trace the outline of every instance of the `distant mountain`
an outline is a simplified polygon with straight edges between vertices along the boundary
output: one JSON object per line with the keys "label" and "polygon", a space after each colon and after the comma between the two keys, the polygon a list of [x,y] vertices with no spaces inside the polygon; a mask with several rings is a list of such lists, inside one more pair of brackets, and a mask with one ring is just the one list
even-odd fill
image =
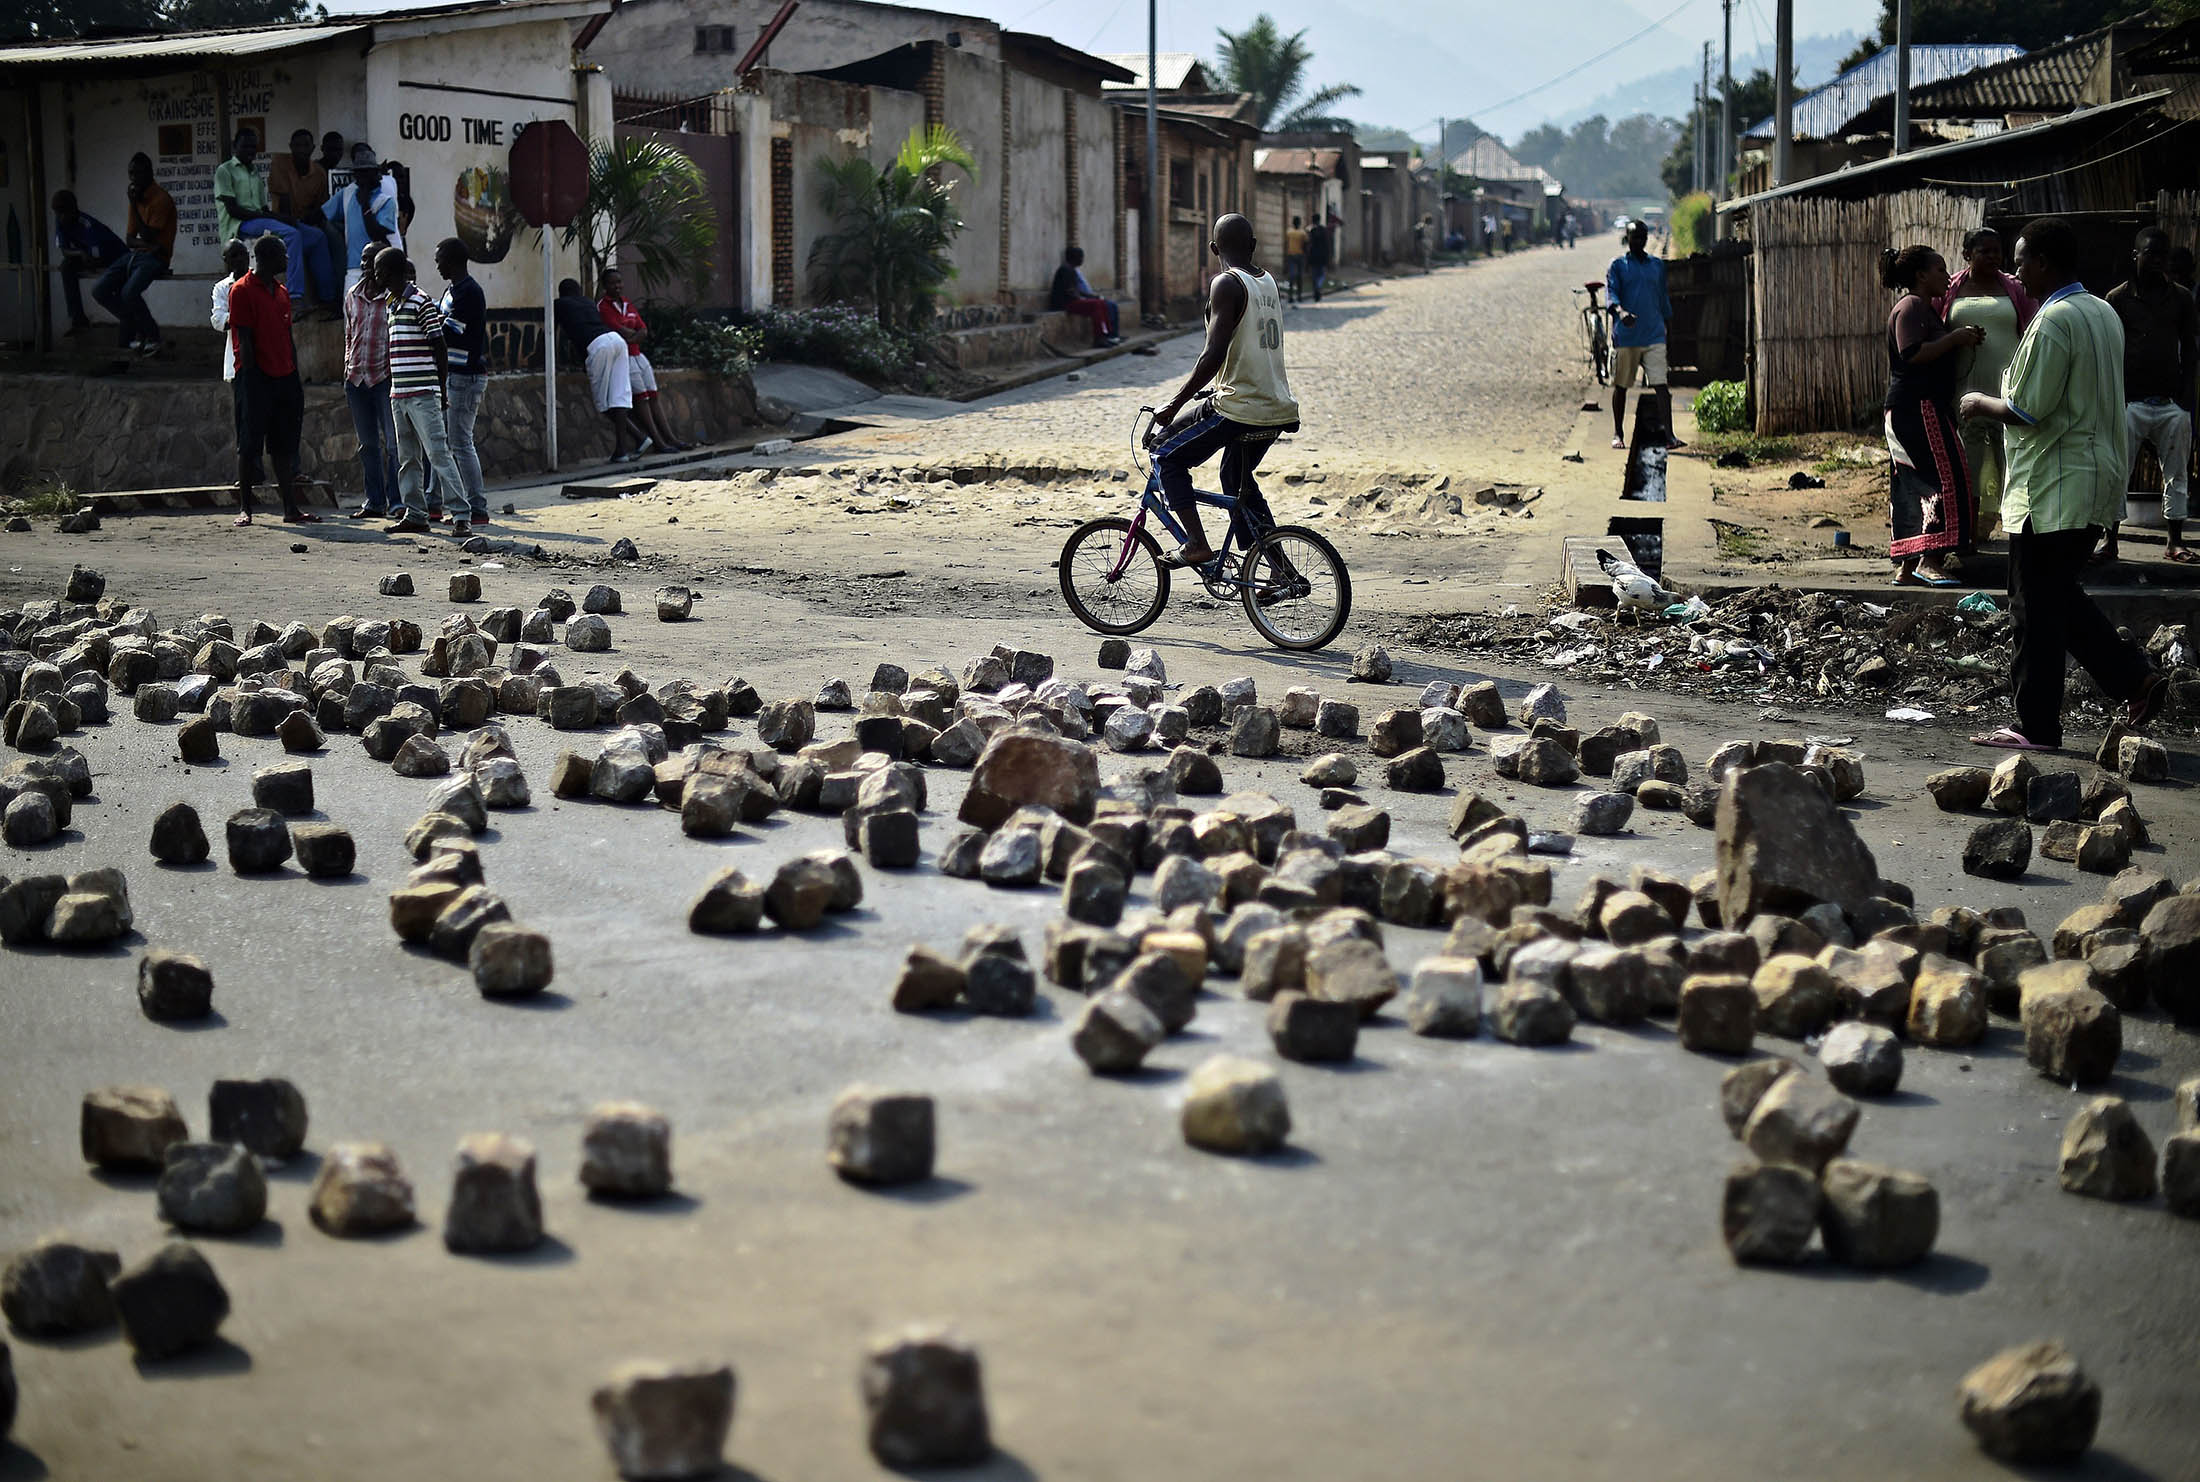
{"label": "distant mountain", "polygon": [[[1701,69],[1684,67],[1658,72],[1614,88],[1587,104],[1556,116],[1550,121],[1562,128],[1599,113],[1611,120],[1646,112],[1662,117],[1686,118]],[[1799,92],[1811,89],[1833,79],[1843,58],[1854,49],[1860,37],[1856,32],[1799,38],[1793,45]],[[1737,84],[1761,67],[1769,72],[1775,59],[1773,49],[1767,46],[1745,55],[1738,47],[1733,64]],[[1712,78],[1714,91],[1718,86],[1720,58],[1714,48]]]}

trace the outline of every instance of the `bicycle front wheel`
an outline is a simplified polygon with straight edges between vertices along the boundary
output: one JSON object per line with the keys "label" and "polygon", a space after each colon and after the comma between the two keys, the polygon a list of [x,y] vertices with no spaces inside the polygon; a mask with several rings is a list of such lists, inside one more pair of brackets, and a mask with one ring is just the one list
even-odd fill
{"label": "bicycle front wheel", "polygon": [[1592,337],[1592,358],[1596,380],[1599,385],[1608,384],[1610,367],[1610,354],[1608,338],[1599,324]]}
{"label": "bicycle front wheel", "polygon": [[1297,651],[1318,650],[1334,640],[1347,624],[1351,603],[1350,581],[1344,562],[1327,539],[1304,527],[1280,526],[1267,533],[1248,550],[1240,570],[1241,596],[1247,617],[1255,629],[1274,646]]}
{"label": "bicycle front wheel", "polygon": [[1159,547],[1148,532],[1122,517],[1105,517],[1086,522],[1071,534],[1058,559],[1059,585],[1068,607],[1080,622],[1100,633],[1121,636],[1139,633],[1157,620],[1166,605],[1170,587],[1169,569],[1161,564]]}

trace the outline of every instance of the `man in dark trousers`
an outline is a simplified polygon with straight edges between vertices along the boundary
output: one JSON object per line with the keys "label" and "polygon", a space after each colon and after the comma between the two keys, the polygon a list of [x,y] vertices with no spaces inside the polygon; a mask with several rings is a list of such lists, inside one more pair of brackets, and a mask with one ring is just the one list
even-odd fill
{"label": "man in dark trousers", "polygon": [[229,299],[229,320],[236,356],[238,381],[244,387],[246,444],[240,451],[238,527],[252,524],[252,477],[262,447],[276,475],[285,523],[314,523],[319,519],[298,505],[298,460],[304,412],[303,387],[296,368],[291,298],[284,280],[289,267],[282,237],[269,232],[252,240],[252,272],[232,287]]}
{"label": "man in dark trousers", "polygon": [[2129,458],[2124,379],[2124,335],[2118,314],[2079,282],[2080,240],[2071,223],[2051,216],[2031,222],[2015,245],[2017,278],[2040,305],[2004,374],[2002,397],[1968,392],[1959,405],[1961,417],[1997,419],[2008,428],[2002,522],[2009,535],[2011,612],[2016,630],[2013,674],[2016,721],[1970,737],[1977,745],[2033,752],[2062,747],[2066,659],[2076,657],[2109,699],[2125,704],[2124,722],[2143,727],[2160,712],[2168,685],[2080,586],[2080,576],[2102,529],[2114,521],[2124,501]]}
{"label": "man in dark trousers", "polygon": [[[1216,558],[1202,530],[1191,470],[1220,451],[1223,492],[1252,511],[1265,508],[1252,475],[1277,436],[1298,426],[1299,408],[1288,387],[1281,345],[1281,296],[1274,278],[1254,264],[1255,239],[1250,221],[1233,212],[1217,220],[1209,248],[1224,264],[1210,286],[1206,345],[1184,383],[1158,415],[1149,438],[1168,503],[1186,529],[1186,542],[1180,552],[1162,558],[1166,565],[1195,568]],[[1201,412],[1175,425],[1177,413],[1212,381],[1214,389]]]}
{"label": "man in dark trousers", "polygon": [[57,264],[70,326],[64,333],[72,336],[91,327],[84,307],[80,277],[100,275],[126,254],[123,242],[110,228],[80,209],[77,198],[71,190],[56,191],[51,203],[54,216]]}
{"label": "man in dark trousers", "polygon": [[1320,302],[1333,246],[1331,232],[1323,219],[1318,217],[1305,233],[1305,250],[1307,270],[1312,282],[1314,302]]}

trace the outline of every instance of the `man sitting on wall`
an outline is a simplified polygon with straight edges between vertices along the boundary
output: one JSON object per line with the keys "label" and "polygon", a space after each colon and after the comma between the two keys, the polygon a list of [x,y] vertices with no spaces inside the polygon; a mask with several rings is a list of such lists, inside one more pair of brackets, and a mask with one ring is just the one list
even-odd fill
{"label": "man sitting on wall", "polygon": [[578,280],[562,279],[552,313],[558,331],[584,362],[595,407],[611,423],[615,447],[612,463],[631,463],[655,445],[638,431],[632,417],[632,384],[627,341],[607,326],[596,303],[583,294]]}
{"label": "man sitting on wall", "polygon": [[252,128],[239,129],[231,156],[214,169],[214,188],[219,226],[223,238],[247,240],[272,233],[283,240],[288,267],[287,290],[292,303],[306,303],[309,271],[311,278],[313,301],[319,302],[324,319],[341,317],[326,235],[318,231],[302,231],[298,225],[275,214],[270,206],[268,185],[259,175],[255,163],[260,142]]}
{"label": "man sitting on wall", "polygon": [[1114,303],[1097,295],[1080,270],[1085,256],[1081,248],[1071,247],[1065,250],[1062,264],[1055,273],[1050,292],[1050,309],[1056,312],[1065,312],[1092,320],[1095,347],[1104,347],[1120,343],[1117,308]]}
{"label": "man sitting on wall", "polygon": [[[324,218],[344,228],[346,263],[362,262],[368,248],[395,247],[402,251],[404,243],[399,229],[397,190],[383,171],[375,150],[363,140],[351,146],[352,183],[335,192],[322,207]],[[361,271],[354,269],[346,277],[346,292],[358,283]]]}
{"label": "man sitting on wall", "polygon": [[94,298],[118,320],[120,345],[144,355],[157,354],[162,342],[160,330],[142,295],[153,280],[167,275],[177,232],[177,212],[172,196],[154,180],[151,157],[140,151],[128,163],[128,190],[129,212],[124,233],[125,254],[110,265],[93,289]]}
{"label": "man sitting on wall", "polygon": [[304,232],[318,232],[328,238],[332,279],[336,263],[346,260],[341,228],[327,219],[323,212],[331,190],[326,167],[314,156],[315,139],[311,129],[294,130],[288,153],[272,158],[266,185],[272,215]]}
{"label": "man sitting on wall", "polygon": [[124,245],[111,229],[80,209],[75,194],[68,190],[60,190],[52,197],[58,270],[69,320],[68,336],[90,328],[79,281],[81,276],[101,274],[125,254]]}

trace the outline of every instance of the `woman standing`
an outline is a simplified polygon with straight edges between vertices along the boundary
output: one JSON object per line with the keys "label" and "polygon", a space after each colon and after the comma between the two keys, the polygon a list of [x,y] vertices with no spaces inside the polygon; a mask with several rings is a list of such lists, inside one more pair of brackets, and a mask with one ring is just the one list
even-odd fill
{"label": "woman standing", "polygon": [[1975,535],[1976,512],[1954,409],[1958,351],[1979,347],[1986,333],[1976,325],[1949,330],[1934,304],[1950,282],[1943,258],[1928,246],[1916,245],[1883,254],[1883,284],[1902,293],[1889,315],[1887,337],[1891,381],[1885,405],[1886,432],[1892,464],[1890,484],[1891,556],[1896,566],[1894,586],[1957,586],[1943,564],[1944,554],[1969,546]]}
{"label": "woman standing", "polygon": [[[2003,238],[1992,228],[1981,228],[1968,233],[1962,245],[1965,263],[1935,304],[1951,328],[1978,327],[1986,336],[1976,349],[1956,353],[1957,396],[1974,392],[1999,397],[2004,372],[2038,307],[2019,281],[2003,269]],[[1961,445],[1972,476],[1972,506],[1977,518],[1973,538],[1992,531],[1999,516],[2006,463],[2003,426],[1984,418],[1961,423]]]}

